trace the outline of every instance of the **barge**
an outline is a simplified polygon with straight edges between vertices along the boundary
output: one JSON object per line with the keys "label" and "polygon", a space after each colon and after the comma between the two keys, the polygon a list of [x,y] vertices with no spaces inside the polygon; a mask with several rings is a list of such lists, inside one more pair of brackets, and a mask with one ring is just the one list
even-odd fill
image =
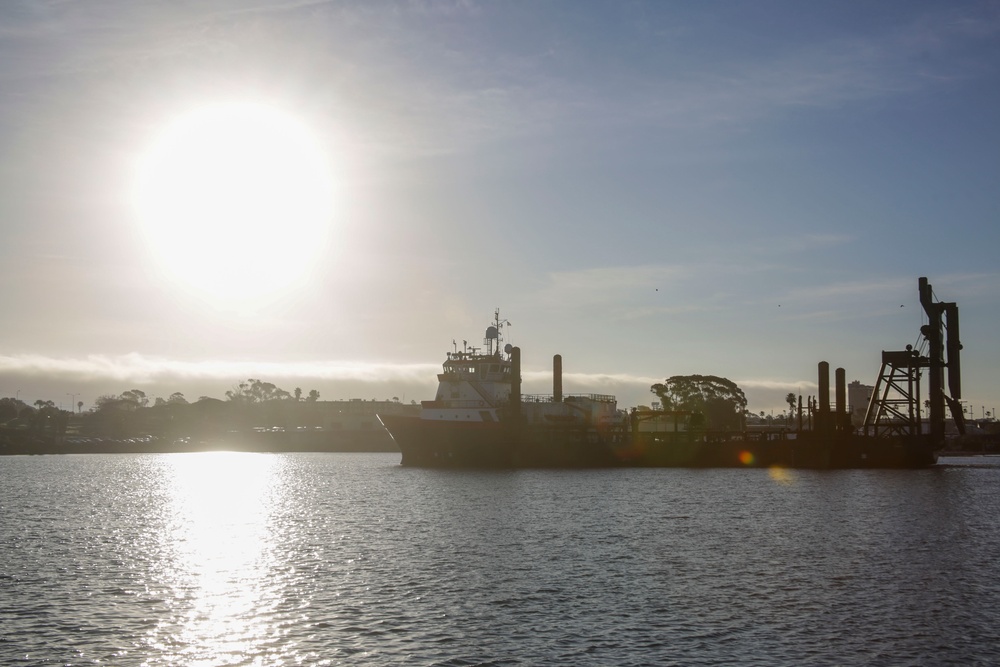
{"label": "barge", "polygon": [[[799,428],[792,432],[712,431],[694,428],[649,428],[649,424],[669,414],[662,411],[619,410],[614,395],[562,393],[562,356],[553,357],[553,393],[541,396],[521,394],[521,350],[503,342],[504,321],[497,310],[480,347],[464,346],[446,354],[434,400],[423,401],[417,415],[379,414],[379,419],[402,453],[401,465],[442,468],[716,467],[779,467],[830,469],[863,468],[919,468],[934,465],[945,444],[945,409],[949,407],[960,433],[965,432],[960,400],[960,374],[957,305],[935,302],[926,278],[919,278],[920,301],[930,321],[920,329],[927,348],[923,353],[908,346],[904,351],[882,352],[882,368],[861,428],[854,428],[847,413],[844,369],[836,369],[836,405],[831,408],[829,363],[818,363],[819,394],[809,430],[802,428],[800,397]],[[920,386],[925,369],[928,376],[929,421],[921,413]],[[944,391],[946,371],[950,395]]]}

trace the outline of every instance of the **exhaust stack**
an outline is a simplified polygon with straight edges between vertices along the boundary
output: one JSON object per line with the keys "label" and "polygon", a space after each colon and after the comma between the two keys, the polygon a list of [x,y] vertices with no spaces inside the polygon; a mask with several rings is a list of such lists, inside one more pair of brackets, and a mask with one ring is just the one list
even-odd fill
{"label": "exhaust stack", "polygon": [[818,397],[819,403],[817,417],[817,430],[821,431],[827,431],[829,426],[830,416],[830,401],[829,372],[830,368],[829,363],[825,361],[821,361],[818,365]]}
{"label": "exhaust stack", "polygon": [[553,402],[557,403],[561,403],[563,399],[562,380],[562,359],[561,355],[557,354],[553,356]]}
{"label": "exhaust stack", "polygon": [[847,430],[849,423],[847,415],[846,382],[846,372],[844,368],[837,368],[835,372],[836,394],[836,413],[835,430]]}
{"label": "exhaust stack", "polygon": [[511,380],[510,406],[511,410],[511,416],[515,424],[519,423],[521,414],[521,353],[520,348],[515,346],[511,351],[511,371],[512,375]]}

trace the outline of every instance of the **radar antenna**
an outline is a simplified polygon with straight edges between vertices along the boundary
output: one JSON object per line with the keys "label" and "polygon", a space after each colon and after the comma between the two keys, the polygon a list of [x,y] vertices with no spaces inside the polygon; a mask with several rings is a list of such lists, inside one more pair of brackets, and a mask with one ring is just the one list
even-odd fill
{"label": "radar antenna", "polygon": [[510,345],[502,347],[503,337],[503,328],[510,325],[509,321],[500,317],[500,311],[498,307],[495,310],[493,324],[486,329],[484,340],[487,355],[500,354],[501,349],[508,354]]}

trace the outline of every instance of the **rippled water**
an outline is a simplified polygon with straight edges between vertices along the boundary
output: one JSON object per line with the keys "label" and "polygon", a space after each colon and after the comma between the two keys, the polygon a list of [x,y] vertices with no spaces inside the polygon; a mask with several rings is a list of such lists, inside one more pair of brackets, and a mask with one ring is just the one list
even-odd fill
{"label": "rippled water", "polygon": [[1000,459],[971,459],[925,471],[612,470],[485,472],[437,471],[400,468],[397,455],[285,454],[214,454],[0,457],[0,665],[388,665],[941,665],[1000,664],[1000,494]]}

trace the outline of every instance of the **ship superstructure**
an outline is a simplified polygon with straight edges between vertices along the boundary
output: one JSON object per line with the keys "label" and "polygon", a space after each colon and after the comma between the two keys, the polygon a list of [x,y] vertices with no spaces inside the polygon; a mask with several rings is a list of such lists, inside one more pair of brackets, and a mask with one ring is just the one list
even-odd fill
{"label": "ship superstructure", "polygon": [[512,380],[512,348],[508,343],[502,351],[504,321],[497,310],[494,315],[494,322],[486,330],[483,342],[484,348],[470,347],[465,340],[461,351],[453,341],[454,351],[448,353],[441,372],[437,375],[439,384],[434,401],[422,401],[420,419],[429,420],[498,423],[509,403]]}
{"label": "ship superstructure", "polygon": [[549,395],[521,395],[520,349],[504,342],[504,328],[507,323],[496,309],[493,321],[484,334],[483,347],[471,347],[463,340],[462,350],[453,342],[454,350],[448,353],[438,376],[438,387],[434,400],[422,402],[419,416],[379,415],[402,453],[403,465],[485,465],[494,466],[561,465],[563,461],[577,459],[591,466],[613,463],[608,445],[623,422],[614,396],[598,394],[562,394],[561,356],[555,355],[553,365],[553,393]]}

